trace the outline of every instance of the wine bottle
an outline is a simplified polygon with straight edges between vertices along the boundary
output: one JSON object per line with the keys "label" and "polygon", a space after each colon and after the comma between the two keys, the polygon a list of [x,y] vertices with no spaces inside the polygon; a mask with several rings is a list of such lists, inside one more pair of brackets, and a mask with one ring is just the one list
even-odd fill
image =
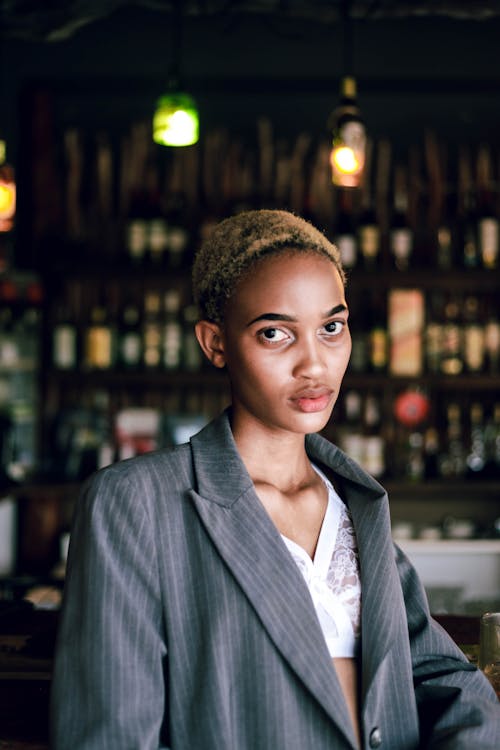
{"label": "wine bottle", "polygon": [[125,369],[135,369],[140,367],[142,360],[142,347],[143,343],[142,339],[140,323],[140,311],[138,306],[133,300],[129,300],[124,306],[121,312],[121,317],[119,331],[118,358],[119,365]]}
{"label": "wine bottle", "polygon": [[487,368],[490,373],[496,373],[500,372],[500,307],[497,295],[492,295],[489,301],[488,310],[484,334],[484,339],[487,362]]}
{"label": "wine bottle", "polygon": [[146,369],[152,369],[159,368],[161,364],[161,351],[162,337],[160,303],[160,294],[156,291],[148,290],[145,295],[144,304],[143,339],[142,343],[143,359],[143,364]]}
{"label": "wine bottle", "polygon": [[462,357],[467,370],[472,373],[478,373],[482,371],[484,367],[485,357],[485,329],[480,319],[480,306],[478,297],[469,294],[465,299],[464,304],[463,355]]}
{"label": "wine bottle", "polygon": [[364,404],[364,412],[363,416],[364,426],[364,468],[373,476],[379,479],[383,477],[386,471],[385,450],[385,441],[382,434],[381,419],[381,407],[380,398],[372,394],[367,394]]}
{"label": "wine bottle", "polygon": [[105,304],[101,301],[91,307],[89,321],[84,334],[84,367],[87,369],[107,370],[113,367],[115,363],[115,355],[116,335],[110,319],[109,313]]}
{"label": "wine bottle", "polygon": [[466,269],[479,267],[479,259],[477,231],[476,198],[473,183],[469,155],[463,148],[459,151],[458,170],[458,218],[459,230],[462,253],[462,259],[461,263]]}
{"label": "wine bottle", "polygon": [[63,303],[56,308],[54,324],[52,330],[52,363],[55,368],[63,370],[74,370],[78,364],[78,340],[76,323],[68,305]]}
{"label": "wine bottle", "polygon": [[357,262],[358,249],[353,217],[353,198],[350,191],[341,189],[338,191],[339,207],[334,232],[334,241],[339,251],[342,263],[345,269],[351,269],[355,267]]}
{"label": "wine bottle", "polygon": [[371,327],[369,331],[369,358],[370,370],[374,372],[383,372],[387,369],[388,359],[388,338],[387,321],[386,298],[384,293],[374,293],[372,298],[371,313]]}
{"label": "wine bottle", "polygon": [[470,408],[470,442],[469,451],[466,458],[467,470],[467,474],[475,477],[480,476],[484,470],[486,462],[486,449],[484,423],[484,413],[482,404],[478,402],[474,402]]}
{"label": "wine bottle", "polygon": [[367,144],[365,164],[361,189],[361,213],[358,224],[358,244],[363,262],[363,266],[368,270],[374,269],[378,264],[380,260],[381,234],[373,200],[371,180],[372,176],[372,168],[373,146],[372,142],[368,139]]}
{"label": "wine bottle", "polygon": [[485,465],[483,475],[492,478],[500,478],[500,402],[495,402],[486,422],[484,431],[485,453]]}
{"label": "wine bottle", "polygon": [[181,363],[182,329],[180,319],[180,295],[178,289],[169,289],[164,296],[164,313],[163,336],[162,347],[163,361],[163,365],[166,370],[173,370],[178,369]]}
{"label": "wine bottle", "polygon": [[444,313],[444,298],[442,292],[432,292],[430,296],[427,323],[425,327],[425,356],[426,368],[429,373],[436,374],[440,372],[443,343]]}
{"label": "wine bottle", "polygon": [[499,221],[495,211],[491,160],[491,156],[487,147],[481,147],[478,152],[477,162],[479,199],[478,214],[478,233],[480,257],[483,267],[492,271],[498,267],[499,259]]}
{"label": "wine bottle", "polygon": [[461,373],[463,369],[463,359],[462,328],[460,322],[460,305],[457,296],[450,295],[445,304],[444,311],[445,320],[443,328],[443,336],[441,362],[440,365],[442,373],[446,375],[457,375]]}
{"label": "wine bottle", "polygon": [[394,179],[393,212],[390,233],[390,248],[396,268],[399,270],[407,270],[410,266],[413,249],[413,231],[408,220],[408,200],[407,177],[405,168],[397,164],[395,168]]}
{"label": "wine bottle", "polygon": [[466,468],[466,451],[464,443],[461,406],[456,402],[450,402],[446,408],[446,417],[447,421],[446,432],[446,444],[443,451],[439,457],[439,472],[442,477],[462,477]]}

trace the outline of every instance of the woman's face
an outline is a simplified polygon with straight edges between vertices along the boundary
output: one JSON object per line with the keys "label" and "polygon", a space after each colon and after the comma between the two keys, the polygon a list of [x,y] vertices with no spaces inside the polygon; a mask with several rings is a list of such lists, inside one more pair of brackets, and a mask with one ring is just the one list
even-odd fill
{"label": "woman's face", "polygon": [[272,431],[284,431],[304,434],[320,430],[326,425],[338,396],[351,351],[351,340],[347,322],[348,314],[343,285],[335,266],[331,261],[317,254],[300,254],[286,251],[259,261],[253,270],[239,282],[234,295],[228,303],[221,333],[221,339],[232,391],[233,415],[241,427],[243,421],[256,423]]}

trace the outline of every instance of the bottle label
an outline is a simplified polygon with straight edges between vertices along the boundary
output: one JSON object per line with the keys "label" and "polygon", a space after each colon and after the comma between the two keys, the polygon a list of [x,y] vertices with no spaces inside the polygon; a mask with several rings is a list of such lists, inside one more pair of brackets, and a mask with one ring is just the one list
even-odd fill
{"label": "bottle label", "polygon": [[488,217],[482,219],[479,223],[479,238],[482,262],[485,268],[492,269],[496,268],[498,262],[499,244],[499,223],[497,219]]}
{"label": "bottle label", "polygon": [[165,325],[163,343],[163,363],[166,369],[174,369],[179,367],[181,358],[181,343],[182,339],[181,334],[181,326],[175,323]]}
{"label": "bottle label", "polygon": [[376,328],[371,331],[370,338],[370,358],[372,367],[377,370],[385,369],[387,365],[388,340],[387,333],[383,328]]}
{"label": "bottle label", "polygon": [[470,325],[465,329],[464,338],[464,357],[467,368],[473,372],[481,372],[484,363],[485,345],[484,347],[485,340],[484,329],[478,325]]}
{"label": "bottle label", "polygon": [[112,363],[112,334],[110,329],[106,327],[97,326],[90,329],[87,336],[87,353],[86,360],[89,367],[100,369],[106,369],[111,367]]}
{"label": "bottle label", "polygon": [[360,227],[360,243],[362,254],[367,260],[374,260],[377,256],[379,252],[380,242],[380,229],[375,225],[368,225]]}
{"label": "bottle label", "polygon": [[335,243],[337,246],[340,254],[342,265],[346,268],[351,268],[355,266],[357,258],[357,249],[355,237],[348,234],[337,236]]}
{"label": "bottle label", "polygon": [[398,228],[391,231],[391,245],[393,254],[396,260],[396,265],[406,267],[408,263],[412,250],[412,231],[408,228]]}
{"label": "bottle label", "polygon": [[123,335],[121,345],[121,353],[124,364],[128,366],[134,366],[140,364],[141,352],[141,338],[139,334],[133,332]]}
{"label": "bottle label", "polygon": [[76,365],[76,336],[75,329],[69,325],[63,325],[57,327],[54,332],[53,355],[53,362],[56,367],[62,369],[73,369]]}

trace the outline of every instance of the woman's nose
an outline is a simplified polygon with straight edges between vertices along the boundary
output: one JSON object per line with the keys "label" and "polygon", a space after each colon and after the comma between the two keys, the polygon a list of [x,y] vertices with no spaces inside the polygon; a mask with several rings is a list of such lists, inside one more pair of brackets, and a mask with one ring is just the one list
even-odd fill
{"label": "woman's nose", "polygon": [[316,378],[323,374],[326,366],[320,342],[316,340],[310,340],[306,339],[298,346],[297,353],[297,358],[294,370],[294,375],[303,377]]}

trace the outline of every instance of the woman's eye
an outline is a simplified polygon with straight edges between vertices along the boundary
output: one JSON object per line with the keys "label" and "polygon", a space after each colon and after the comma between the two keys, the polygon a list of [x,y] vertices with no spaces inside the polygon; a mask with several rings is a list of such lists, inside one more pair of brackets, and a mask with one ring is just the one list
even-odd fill
{"label": "woman's eye", "polygon": [[259,332],[259,337],[267,342],[275,343],[284,341],[288,338],[287,333],[280,329],[272,327],[264,329]]}
{"label": "woman's eye", "polygon": [[345,321],[336,320],[338,321],[332,321],[328,323],[324,326],[326,333],[332,336],[339,335],[343,330],[346,324]]}

